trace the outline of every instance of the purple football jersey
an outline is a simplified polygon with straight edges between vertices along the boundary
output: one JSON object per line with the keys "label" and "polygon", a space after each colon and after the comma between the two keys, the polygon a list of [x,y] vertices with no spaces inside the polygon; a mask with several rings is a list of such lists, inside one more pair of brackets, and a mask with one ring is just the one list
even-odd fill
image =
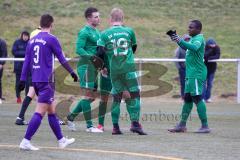
{"label": "purple football jersey", "polygon": [[[25,81],[29,71],[30,72],[32,73],[32,82],[54,82],[53,78],[54,62],[54,57],[56,56],[61,64],[63,65],[67,64],[67,66],[69,66],[63,54],[62,49],[58,40],[55,36],[47,32],[40,32],[40,33],[31,39],[29,40],[26,51],[24,64],[23,67],[21,77],[21,81]],[[68,71],[68,72],[72,73],[74,71],[69,67],[65,67]]]}

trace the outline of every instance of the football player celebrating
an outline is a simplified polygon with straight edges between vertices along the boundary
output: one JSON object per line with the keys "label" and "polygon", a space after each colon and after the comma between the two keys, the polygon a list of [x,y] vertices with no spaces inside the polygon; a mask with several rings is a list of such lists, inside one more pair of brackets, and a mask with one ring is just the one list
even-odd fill
{"label": "football player celebrating", "polygon": [[170,35],[171,39],[175,42],[181,47],[187,49],[186,54],[186,74],[185,85],[184,98],[184,102],[181,115],[181,121],[175,128],[167,130],[170,132],[186,132],[186,123],[190,113],[193,107],[193,103],[195,103],[197,107],[197,111],[202,124],[197,133],[209,133],[210,131],[208,124],[206,110],[206,106],[204,102],[201,97],[202,97],[203,85],[206,79],[207,71],[206,67],[204,63],[204,55],[205,41],[203,35],[201,34],[202,26],[201,22],[198,20],[193,20],[189,22],[188,31],[191,38],[189,42],[187,42],[182,39],[175,33]]}

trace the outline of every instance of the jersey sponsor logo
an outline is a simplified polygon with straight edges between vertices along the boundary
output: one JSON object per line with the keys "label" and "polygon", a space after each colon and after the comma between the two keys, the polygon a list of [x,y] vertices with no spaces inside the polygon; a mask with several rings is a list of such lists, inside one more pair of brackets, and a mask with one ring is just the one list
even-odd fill
{"label": "jersey sponsor logo", "polygon": [[40,66],[39,65],[35,66],[37,65],[33,65],[33,69],[40,69]]}
{"label": "jersey sponsor logo", "polygon": [[54,98],[52,96],[49,101],[52,102],[54,101]]}
{"label": "jersey sponsor logo", "polygon": [[129,34],[126,32],[116,32],[118,33],[113,33],[113,36],[122,36],[123,35],[129,37]]}
{"label": "jersey sponsor logo", "polygon": [[35,43],[42,43],[44,46],[47,42],[45,40],[36,38],[35,41]]}

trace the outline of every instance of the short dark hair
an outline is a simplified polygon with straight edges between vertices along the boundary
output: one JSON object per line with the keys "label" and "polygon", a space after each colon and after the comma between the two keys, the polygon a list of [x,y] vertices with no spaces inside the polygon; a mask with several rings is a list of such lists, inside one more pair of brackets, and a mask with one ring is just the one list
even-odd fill
{"label": "short dark hair", "polygon": [[23,39],[23,35],[28,36],[29,39],[30,35],[28,31],[25,30],[21,32],[21,39]]}
{"label": "short dark hair", "polygon": [[40,27],[43,28],[49,28],[54,21],[53,17],[49,14],[45,14],[41,16],[40,23]]}
{"label": "short dark hair", "polygon": [[23,31],[22,31],[21,35],[23,35],[30,36],[29,32],[25,30]]}
{"label": "short dark hair", "polygon": [[98,12],[98,9],[93,7],[90,7],[86,9],[84,14],[86,19],[87,18],[88,18],[92,16],[92,13],[97,12]]}
{"label": "short dark hair", "polygon": [[196,28],[200,30],[201,32],[202,28],[202,23],[198,20],[192,20],[191,22],[195,24]]}

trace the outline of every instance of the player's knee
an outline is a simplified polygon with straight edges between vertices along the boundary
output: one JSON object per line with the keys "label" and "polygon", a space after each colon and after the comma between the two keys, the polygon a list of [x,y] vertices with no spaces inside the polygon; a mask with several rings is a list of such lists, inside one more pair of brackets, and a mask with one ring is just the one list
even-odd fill
{"label": "player's knee", "polygon": [[107,102],[108,101],[108,97],[110,96],[106,95],[101,95],[100,100],[102,102]]}
{"label": "player's knee", "polygon": [[55,110],[51,109],[50,109],[46,112],[49,114],[55,114]]}
{"label": "player's knee", "polygon": [[47,110],[45,111],[38,111],[40,110],[36,111],[36,113],[39,113],[43,118],[45,115],[48,111]]}
{"label": "player's knee", "polygon": [[184,97],[184,101],[185,103],[189,103],[193,102],[192,97],[190,94],[191,93],[185,93]]}
{"label": "player's knee", "polygon": [[89,100],[91,102],[93,102],[95,99],[94,92],[92,90],[86,89],[88,90],[84,90],[86,91],[85,94],[84,99]]}
{"label": "player's knee", "polygon": [[32,90],[30,86],[27,96],[32,98],[33,99],[35,95],[35,92],[33,88]]}
{"label": "player's knee", "polygon": [[122,97],[123,99],[127,99],[131,98],[130,93],[127,91],[123,91]]}
{"label": "player's knee", "polygon": [[196,105],[202,100],[202,96],[200,95],[196,95],[198,96],[194,96],[192,97],[193,101]]}
{"label": "player's knee", "polygon": [[114,94],[113,97],[114,102],[121,102],[122,98],[122,93],[117,93],[119,94]]}
{"label": "player's knee", "polygon": [[141,97],[140,96],[140,92],[138,91],[134,92],[130,92],[130,95],[132,99],[137,98]]}
{"label": "player's knee", "polygon": [[95,96],[95,90],[93,89],[84,88],[83,90],[84,94],[85,97],[89,97],[94,98]]}

